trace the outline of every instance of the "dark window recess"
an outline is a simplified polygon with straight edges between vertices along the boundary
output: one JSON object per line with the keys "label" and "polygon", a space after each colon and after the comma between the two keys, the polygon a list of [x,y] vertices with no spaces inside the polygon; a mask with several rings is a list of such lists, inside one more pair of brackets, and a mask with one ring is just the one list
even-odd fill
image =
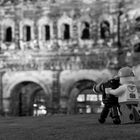
{"label": "dark window recess", "polygon": [[48,40],[50,40],[50,27],[51,26],[47,25],[45,27],[45,38],[46,42]]}
{"label": "dark window recess", "polygon": [[134,46],[134,52],[140,52],[140,43],[136,44]]}
{"label": "dark window recess", "polygon": [[136,22],[140,22],[140,17],[137,17],[136,20]]}
{"label": "dark window recess", "polygon": [[136,31],[140,31],[140,17],[138,17],[134,20],[136,21],[135,28]]}
{"label": "dark window recess", "polygon": [[25,35],[24,33],[25,37],[25,41],[30,41],[31,39],[31,27],[29,26],[25,26]]}
{"label": "dark window recess", "polygon": [[86,39],[90,39],[90,31],[89,27],[90,29],[89,23],[85,22],[84,25],[84,30],[83,28],[81,39],[84,39],[82,40]]}
{"label": "dark window recess", "polygon": [[100,25],[100,29],[101,39],[105,39],[109,37],[110,33],[110,25],[108,21],[103,21]]}
{"label": "dark window recess", "polygon": [[12,42],[12,29],[13,28],[9,27],[6,29],[5,40],[7,42]]}
{"label": "dark window recess", "polygon": [[64,39],[70,39],[70,26],[68,24],[64,24]]}

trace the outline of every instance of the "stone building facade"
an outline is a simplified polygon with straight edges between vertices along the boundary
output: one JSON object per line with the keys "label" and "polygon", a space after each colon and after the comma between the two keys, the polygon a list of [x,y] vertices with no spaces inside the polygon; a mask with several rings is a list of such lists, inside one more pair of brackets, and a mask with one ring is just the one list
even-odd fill
{"label": "stone building facade", "polygon": [[[132,2],[128,0],[123,1],[123,7],[119,7],[119,5],[122,1],[110,0],[17,0],[16,2],[11,0],[1,0],[0,5],[0,66],[1,70],[0,95],[0,109],[1,113],[19,116],[20,115],[35,115],[53,113],[91,113],[98,112],[102,106],[101,101],[101,95],[95,95],[92,90],[92,86],[107,76],[110,78],[117,73],[118,67],[126,65],[133,66],[135,72],[137,77],[137,85],[140,86],[139,57],[138,57],[140,49],[139,46],[139,29],[135,29],[134,27],[139,27],[138,20],[140,13],[135,1]],[[120,35],[122,46],[118,48],[118,29],[120,29],[119,35]],[[123,14],[119,16],[118,11],[123,10]],[[120,24],[120,28],[118,28],[118,19]]]}

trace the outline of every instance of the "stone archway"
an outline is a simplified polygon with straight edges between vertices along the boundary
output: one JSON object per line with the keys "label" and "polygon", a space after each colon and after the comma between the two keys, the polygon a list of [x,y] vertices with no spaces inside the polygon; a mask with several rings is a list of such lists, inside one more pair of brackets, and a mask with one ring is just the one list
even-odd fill
{"label": "stone archway", "polygon": [[84,94],[84,92],[91,92],[92,95],[93,91],[93,86],[95,83],[95,82],[91,80],[86,80],[84,79],[79,81],[75,83],[74,83],[70,90],[69,94],[68,107],[68,112],[69,114],[73,114],[77,113],[77,98],[79,94]]}
{"label": "stone archway", "polygon": [[47,114],[52,112],[50,109],[50,105],[51,105],[50,101],[50,97],[46,94],[45,94],[43,89],[41,88],[36,89],[33,93],[32,91],[32,94],[30,98],[30,106],[29,104],[30,110],[30,115],[35,116],[40,116],[47,115]]}
{"label": "stone archway", "polygon": [[[11,91],[10,96],[10,107],[9,105],[10,114],[14,116],[28,116],[35,115],[33,116],[40,115],[36,112],[38,111],[40,106],[44,106],[44,109],[48,110],[47,109],[48,106],[49,108],[50,100],[49,94],[47,94],[41,86],[37,83],[30,81],[24,81],[15,85]],[[36,98],[38,98],[38,102],[35,102]],[[40,103],[39,101],[40,99]],[[45,112],[47,113],[47,111]],[[35,114],[36,113],[38,114]]]}

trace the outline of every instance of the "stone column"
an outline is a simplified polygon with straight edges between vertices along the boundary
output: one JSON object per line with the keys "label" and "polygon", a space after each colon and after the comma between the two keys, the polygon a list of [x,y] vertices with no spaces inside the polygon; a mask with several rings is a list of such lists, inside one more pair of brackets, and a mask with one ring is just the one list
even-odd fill
{"label": "stone column", "polygon": [[76,40],[77,40],[79,36],[78,32],[78,28],[77,23],[75,20],[74,23],[72,27],[73,33],[73,39]]}
{"label": "stone column", "polygon": [[3,79],[2,81],[3,77],[4,73],[5,75],[5,70],[1,70],[0,73],[0,115],[3,115],[3,81],[2,83]]}
{"label": "stone column", "polygon": [[[17,49],[20,49],[20,31],[19,20],[17,19],[15,19],[15,44]],[[15,18],[17,18],[16,16]]]}
{"label": "stone column", "polygon": [[34,41],[35,39],[34,46],[35,48],[39,48],[39,32],[38,31],[37,20],[35,16],[34,29]]}
{"label": "stone column", "polygon": [[57,23],[57,19],[53,19],[53,31],[54,39],[57,39],[58,37],[58,30]]}
{"label": "stone column", "polygon": [[59,79],[60,75],[60,71],[58,70],[59,71],[55,70],[53,74],[53,78],[52,91],[52,110],[53,108],[52,113],[58,113],[59,112],[59,108],[60,94],[60,85],[59,81],[60,77]]}
{"label": "stone column", "polygon": [[[0,46],[2,43],[2,28],[0,24]],[[2,50],[1,46],[0,48],[0,52]]]}

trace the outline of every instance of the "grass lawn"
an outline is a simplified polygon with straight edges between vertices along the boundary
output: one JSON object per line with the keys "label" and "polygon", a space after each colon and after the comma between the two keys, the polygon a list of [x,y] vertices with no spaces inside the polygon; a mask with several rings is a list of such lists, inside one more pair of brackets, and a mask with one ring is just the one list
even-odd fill
{"label": "grass lawn", "polygon": [[1,117],[0,120],[0,140],[140,140],[140,124],[113,125],[112,120],[108,118],[105,124],[99,124],[97,120],[99,116],[94,114],[90,115],[86,114],[84,115],[52,115],[44,117],[7,117],[5,118]]}

